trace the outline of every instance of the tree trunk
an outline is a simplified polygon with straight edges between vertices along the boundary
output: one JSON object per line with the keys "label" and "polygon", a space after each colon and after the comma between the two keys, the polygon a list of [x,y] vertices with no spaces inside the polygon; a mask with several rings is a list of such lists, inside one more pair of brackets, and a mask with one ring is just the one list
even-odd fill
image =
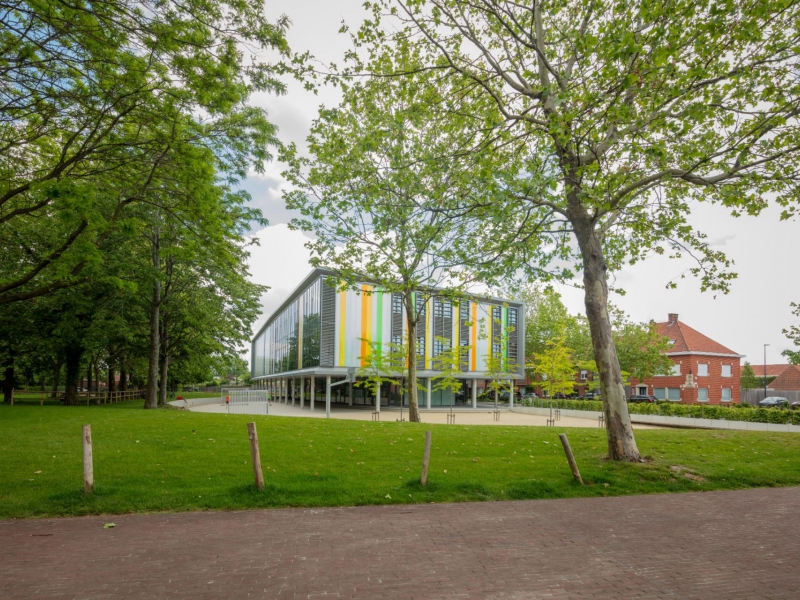
{"label": "tree trunk", "polygon": [[58,394],[58,388],[60,379],[60,375],[63,362],[63,357],[59,355],[54,364],[53,380],[52,385],[52,397],[56,398]]}
{"label": "tree trunk", "polygon": [[3,389],[4,403],[10,404],[11,400],[11,394],[12,394],[15,382],[15,377],[13,357],[9,356],[9,357],[4,370]]}
{"label": "tree trunk", "polygon": [[80,377],[80,365],[84,348],[77,344],[73,343],[66,347],[66,358],[65,399],[65,405],[74,406],[78,404],[78,384]]}
{"label": "tree trunk", "polygon": [[120,376],[119,391],[127,391],[127,377],[128,379],[127,366],[126,368],[124,357],[120,357]]}
{"label": "tree trunk", "polygon": [[607,309],[608,301],[607,268],[600,238],[590,218],[582,208],[570,215],[583,259],[586,315],[589,323],[595,359],[601,383],[603,407],[607,432],[608,450],[609,458],[613,460],[641,461],[631,424],[622,375],[612,334],[612,326]]}
{"label": "tree trunk", "polygon": [[409,382],[408,386],[409,408],[409,422],[421,422],[418,403],[417,374],[417,361],[416,334],[417,320],[413,318],[415,311],[413,306],[411,293],[410,292],[405,295],[405,304],[407,320],[408,342],[408,364]]}
{"label": "tree trunk", "polygon": [[167,339],[165,333],[161,346],[161,358],[160,379],[159,400],[158,402],[159,406],[166,406],[167,390],[169,356],[167,350]]}
{"label": "tree trunk", "polygon": [[160,337],[159,322],[161,298],[161,285],[159,277],[160,263],[159,230],[156,226],[152,247],[152,261],[154,269],[153,295],[150,310],[150,329],[148,375],[144,409],[154,409],[158,407],[158,389]]}
{"label": "tree trunk", "polygon": [[90,360],[87,367],[87,391],[91,392],[92,390],[93,381],[92,376],[92,364],[91,360]]}
{"label": "tree trunk", "polygon": [[116,391],[115,374],[116,376],[114,356],[110,354],[107,361],[108,365],[108,375],[107,384],[108,392],[112,392]]}

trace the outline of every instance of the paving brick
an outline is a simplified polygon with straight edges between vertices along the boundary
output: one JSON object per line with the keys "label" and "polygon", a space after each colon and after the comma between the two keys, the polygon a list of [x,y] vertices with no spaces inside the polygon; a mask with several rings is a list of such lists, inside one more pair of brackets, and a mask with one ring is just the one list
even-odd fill
{"label": "paving brick", "polygon": [[497,600],[546,599],[739,599],[800,597],[800,574],[794,566],[800,547],[800,487],[742,491],[584,499],[316,509],[300,509],[115,516],[116,529],[103,530],[103,517],[0,521],[0,599],[95,600],[139,598],[180,599],[244,598],[317,599],[460,599],[487,598]]}

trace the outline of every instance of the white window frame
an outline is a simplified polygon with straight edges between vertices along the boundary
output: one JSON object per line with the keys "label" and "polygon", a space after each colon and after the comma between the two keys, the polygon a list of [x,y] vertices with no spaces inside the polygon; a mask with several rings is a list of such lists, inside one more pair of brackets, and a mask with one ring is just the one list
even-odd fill
{"label": "white window frame", "polygon": [[698,363],[698,367],[697,374],[698,377],[705,377],[709,376],[709,364],[707,363]]}
{"label": "white window frame", "polygon": [[[722,392],[721,401],[724,402],[732,402],[732,388],[722,388]],[[728,396],[726,399],[726,391]]]}
{"label": "white window frame", "polygon": [[587,370],[581,370],[580,373],[580,379],[581,381],[585,381],[587,380],[588,372]]}
{"label": "white window frame", "polygon": [[681,374],[681,364],[676,362],[673,366],[671,371],[669,375],[674,376],[680,376]]}
{"label": "white window frame", "polygon": [[[721,367],[721,376],[724,377],[732,377],[732,365],[728,364],[722,364]],[[727,374],[725,373],[727,367]]]}
{"label": "white window frame", "polygon": [[[705,387],[700,387],[702,388],[698,388],[698,402],[708,402],[709,400],[709,388]],[[701,398],[701,392],[704,392],[705,398]]]}
{"label": "white window frame", "polygon": [[[680,402],[681,401],[680,392],[680,388],[667,388],[667,399],[670,401],[676,402]],[[670,391],[672,391],[673,390],[677,390],[678,392],[678,398],[670,398]]]}
{"label": "white window frame", "polygon": [[666,400],[667,398],[667,388],[663,387],[654,387],[653,394],[658,400]]}

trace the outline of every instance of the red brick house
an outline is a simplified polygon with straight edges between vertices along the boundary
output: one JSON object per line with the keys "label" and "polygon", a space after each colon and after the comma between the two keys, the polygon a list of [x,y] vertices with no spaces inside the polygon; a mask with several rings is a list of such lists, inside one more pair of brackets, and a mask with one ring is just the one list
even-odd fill
{"label": "red brick house", "polygon": [[[768,390],[795,390],[800,391],[800,366],[789,364],[781,364],[777,365],[766,365],[767,378],[774,377],[775,379],[768,383]],[[756,377],[763,378],[765,370],[764,365],[751,365]]]}
{"label": "red brick house", "polygon": [[667,353],[675,365],[673,372],[669,375],[651,377],[640,383],[633,379],[630,389],[630,394],[650,394],[658,398],[687,404],[702,403],[717,404],[740,403],[740,360],[742,356],[678,320],[678,314],[668,314],[668,322],[656,323],[659,332],[670,340],[670,349]]}

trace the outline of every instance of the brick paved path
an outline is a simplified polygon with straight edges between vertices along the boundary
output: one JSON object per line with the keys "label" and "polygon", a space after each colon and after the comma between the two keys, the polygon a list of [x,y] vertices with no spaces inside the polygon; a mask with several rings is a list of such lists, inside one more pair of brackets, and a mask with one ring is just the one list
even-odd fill
{"label": "brick paved path", "polygon": [[[800,488],[611,498],[352,508],[145,515],[0,522],[0,598],[116,599],[121,598],[279,598],[482,598],[505,599],[552,598],[800,598]],[[104,531],[102,524],[115,521],[117,528]]]}

